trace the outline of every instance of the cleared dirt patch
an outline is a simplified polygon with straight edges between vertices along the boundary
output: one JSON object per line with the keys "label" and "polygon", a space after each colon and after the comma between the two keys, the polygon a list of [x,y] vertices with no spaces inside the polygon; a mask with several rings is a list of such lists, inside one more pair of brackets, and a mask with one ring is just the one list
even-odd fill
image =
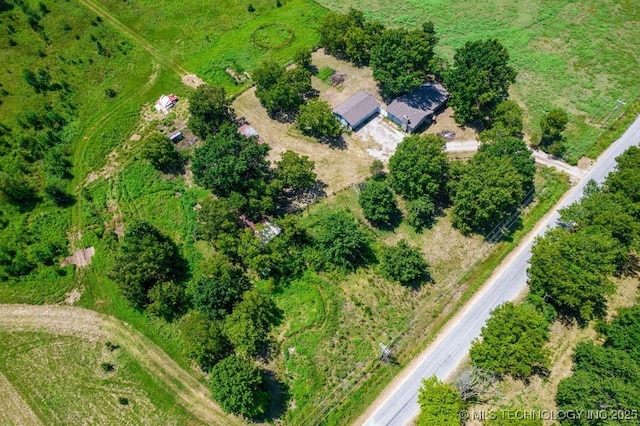
{"label": "cleared dirt patch", "polygon": [[182,80],[183,84],[184,84],[195,89],[196,88],[205,83],[202,79],[198,77],[194,74],[188,74],[183,76],[182,75]]}
{"label": "cleared dirt patch", "polygon": [[43,424],[30,407],[4,375],[0,373],[0,395],[3,395],[0,399],[0,424],[7,426],[20,426],[41,425]]}
{"label": "cleared dirt patch", "polygon": [[67,257],[62,261],[61,266],[63,267],[72,264],[79,268],[85,267],[90,264],[91,260],[95,253],[94,247],[88,247],[88,248],[76,250],[72,255]]}

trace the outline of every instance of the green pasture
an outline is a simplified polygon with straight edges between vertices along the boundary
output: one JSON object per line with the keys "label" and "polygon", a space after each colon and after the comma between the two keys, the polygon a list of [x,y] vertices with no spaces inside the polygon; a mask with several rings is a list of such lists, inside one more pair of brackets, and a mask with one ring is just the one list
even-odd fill
{"label": "green pasture", "polygon": [[[281,0],[281,7],[277,7],[276,0],[255,0],[244,2],[226,0],[213,2],[201,0],[178,2],[167,0],[140,0],[124,2],[120,0],[102,0],[101,4],[118,20],[148,41],[171,61],[196,74],[211,84],[223,85],[230,93],[238,93],[247,88],[246,84],[238,84],[224,70],[229,67],[237,73],[250,72],[263,60],[271,58],[284,63],[291,60],[295,51],[303,47],[311,47],[317,44],[318,36],[315,30],[326,10],[310,0]],[[247,11],[249,3],[256,9],[252,12]],[[252,35],[259,41],[258,46],[252,42]],[[272,48],[266,48],[259,45],[272,46]]]}

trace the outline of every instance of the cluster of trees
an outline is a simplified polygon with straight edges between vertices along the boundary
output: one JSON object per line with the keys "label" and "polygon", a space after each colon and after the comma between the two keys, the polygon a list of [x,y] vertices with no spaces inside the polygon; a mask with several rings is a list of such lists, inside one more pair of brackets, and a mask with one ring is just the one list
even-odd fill
{"label": "cluster of trees", "polygon": [[434,376],[428,379],[423,379],[422,386],[419,392],[418,398],[418,402],[420,406],[420,414],[416,421],[416,426],[461,426],[464,422],[464,416],[461,412],[466,408],[466,404],[455,387],[450,384],[441,382]]}
{"label": "cluster of trees", "polygon": [[295,66],[288,70],[274,61],[266,61],[254,70],[253,77],[256,84],[256,95],[271,117],[283,120],[289,120],[296,119],[297,126],[304,134],[330,142],[339,137],[342,131],[342,127],[332,112],[330,105],[326,102],[317,98],[317,94],[311,86],[311,51],[303,49],[296,53],[294,62]]}
{"label": "cluster of trees", "polygon": [[281,321],[282,313],[268,294],[253,286],[240,265],[224,255],[220,254],[208,260],[197,276],[189,280],[187,265],[175,244],[150,224],[143,222],[132,222],[127,228],[122,240],[117,246],[112,267],[108,276],[118,284],[124,296],[132,306],[169,321],[179,318],[185,353],[205,371],[210,372],[210,384],[215,397],[226,410],[252,418],[264,413],[268,405],[265,389],[265,374],[257,368],[252,358],[268,353],[271,329]]}
{"label": "cluster of trees", "polygon": [[[228,199],[233,211],[239,215],[244,214],[249,218],[255,220],[274,212],[281,196],[298,194],[314,186],[316,177],[314,170],[315,166],[312,161],[291,151],[285,152],[275,169],[271,168],[267,157],[270,147],[266,144],[261,144],[256,137],[247,137],[238,133],[233,114],[223,89],[212,89],[205,85],[199,87],[190,102],[191,115],[188,126],[205,138],[205,144],[195,150],[192,166],[195,182],[212,191],[216,196]],[[255,77],[259,80],[267,77]]]}
{"label": "cluster of trees", "polygon": [[264,62],[254,70],[253,79],[256,84],[256,95],[271,117],[287,117],[296,116],[301,106],[312,93],[311,78],[311,73],[304,66],[307,61],[302,58],[302,62],[293,68],[288,70],[283,66],[272,60]]}
{"label": "cluster of trees", "polygon": [[614,288],[609,276],[618,273],[629,273],[634,271],[634,261],[640,235],[640,216],[636,205],[640,199],[637,194],[640,187],[640,148],[632,147],[619,157],[616,171],[610,174],[603,186],[599,187],[594,183],[588,183],[583,200],[561,211],[561,219],[564,226],[554,229],[535,242],[528,272],[531,292],[542,298],[562,316],[584,324],[592,319],[602,317],[606,311],[606,297]]}
{"label": "cluster of trees", "polygon": [[[585,326],[590,320],[604,317],[607,311],[607,297],[615,288],[609,277],[615,274],[637,273],[636,253],[640,239],[640,218],[637,207],[640,184],[640,148],[632,147],[619,157],[617,169],[607,179],[602,188],[590,181],[581,201],[561,211],[561,226],[549,231],[535,242],[528,272],[531,292],[524,303],[517,305],[509,302],[495,309],[483,330],[480,339],[474,342],[470,352],[471,360],[475,366],[498,375],[509,375],[516,378],[526,378],[534,374],[544,374],[550,366],[548,354],[544,346],[548,341],[550,323],[559,316]],[[638,326],[639,310],[635,308],[621,311],[618,319],[603,328],[606,339],[604,347],[588,344],[579,345],[574,356],[574,376],[564,381],[558,392],[559,407],[565,409],[579,409],[616,400],[609,408],[626,407],[627,377],[618,376],[615,371],[637,367],[625,351],[632,350]],[[609,387],[600,384],[608,374],[622,381]],[[585,392],[597,382],[597,392]],[[610,391],[619,396],[603,398]]]}
{"label": "cluster of trees", "polygon": [[491,316],[482,330],[480,339],[473,342],[470,352],[471,360],[475,366],[485,371],[489,371],[498,376],[510,375],[515,378],[525,379],[534,374],[545,375],[550,365],[549,355],[544,346],[549,340],[549,322],[532,304],[526,303],[516,304],[508,302],[492,311]]}
{"label": "cluster of trees", "polygon": [[[599,328],[604,338],[603,345],[587,342],[578,343],[573,355],[573,374],[559,383],[556,398],[559,410],[587,411],[596,408],[610,412],[632,413],[640,409],[640,390],[637,385],[640,381],[640,315],[640,304],[629,308],[622,308],[611,322]],[[602,418],[593,420],[581,419],[569,422],[565,420],[561,424],[587,425],[598,424],[609,424],[609,420]],[[631,419],[626,414],[618,420]]]}
{"label": "cluster of trees", "polygon": [[[438,206],[453,205],[453,225],[464,232],[488,233],[509,213],[516,209],[527,195],[532,195],[535,164],[530,152],[523,140],[510,136],[495,133],[489,134],[475,155],[468,163],[450,162],[444,150],[444,139],[435,135],[413,135],[406,138],[399,144],[389,163],[388,188],[384,182],[384,176],[379,176],[367,182],[360,196],[360,202],[366,217],[376,226],[389,226],[393,218],[398,215],[394,199],[389,187],[406,200],[407,221],[418,230],[431,225]],[[506,128],[511,120],[505,118],[500,120],[500,128]]]}
{"label": "cluster of trees", "polygon": [[433,24],[429,22],[425,23],[421,29],[411,30],[401,28],[387,29],[379,22],[366,20],[361,12],[351,8],[347,14],[330,13],[324,18],[319,29],[320,35],[320,43],[329,54],[352,61],[358,66],[371,65],[374,78],[378,83],[384,98],[391,98],[411,91],[419,86],[436,71],[434,56],[434,50],[437,40]]}

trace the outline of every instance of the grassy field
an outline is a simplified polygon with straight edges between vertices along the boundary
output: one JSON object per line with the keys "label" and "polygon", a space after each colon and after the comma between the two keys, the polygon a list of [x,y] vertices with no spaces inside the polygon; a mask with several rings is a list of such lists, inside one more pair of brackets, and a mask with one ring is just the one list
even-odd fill
{"label": "grassy field", "polygon": [[[135,424],[144,425],[197,425],[201,424],[179,405],[172,394],[158,385],[155,378],[142,369],[135,359],[123,349],[109,350],[103,341],[95,341],[69,336],[58,336],[42,332],[11,332],[0,329],[0,376],[4,376],[18,392],[24,404],[28,405],[41,424],[52,425],[78,424],[88,422],[107,425]],[[21,414],[3,411],[0,415],[3,424],[13,424],[12,419],[19,421]],[[103,363],[113,365],[113,371],[104,371]]]}
{"label": "grassy field", "polygon": [[[314,416],[323,413],[316,407],[331,408],[327,424],[344,424],[355,419],[385,385],[413,357],[456,310],[484,281],[491,272],[568,188],[566,178],[546,168],[541,168],[536,178],[536,185],[540,194],[538,201],[524,212],[522,228],[499,244],[489,244],[477,236],[464,237],[452,228],[447,213],[437,221],[434,227],[419,234],[403,223],[393,232],[370,229],[378,241],[390,244],[403,238],[420,247],[431,267],[434,283],[412,290],[376,277],[375,266],[347,275],[308,275],[286,287],[276,294],[278,304],[285,312],[285,319],[280,329],[282,358],[276,361],[277,367],[289,381],[292,402],[297,408],[289,412],[287,419],[295,424],[307,424]],[[314,214],[328,206],[348,208],[362,221],[363,217],[354,190],[348,188],[325,202],[313,206],[305,221],[313,221]],[[379,342],[389,344],[404,330],[410,333],[399,341],[397,355],[399,363],[375,369],[379,355]],[[409,321],[417,317],[417,322],[408,328]],[[343,393],[345,388],[354,394]]]}
{"label": "grassy field", "polygon": [[566,158],[574,163],[584,154],[595,156],[599,151],[592,151],[602,130],[588,121],[598,111],[594,121],[599,124],[612,111],[615,99],[623,99],[629,104],[639,95],[640,85],[636,70],[640,59],[636,41],[640,38],[640,4],[630,0],[585,0],[578,2],[566,0],[528,0],[515,2],[506,0],[472,0],[468,1],[440,0],[394,2],[353,0],[346,1],[319,0],[320,4],[334,10],[345,11],[350,7],[361,9],[367,16],[391,25],[417,27],[427,20],[433,20],[440,39],[437,51],[450,61],[454,50],[470,40],[491,37],[499,39],[508,49],[518,73],[517,81],[513,89],[513,96],[526,108],[528,119],[525,125],[527,133],[537,130],[537,123],[544,112],[556,106],[564,108],[573,116],[567,134],[569,148]]}
{"label": "grassy field", "polygon": [[[222,1],[210,2],[198,0],[184,2],[141,0],[123,2],[119,0],[103,0],[99,3],[125,25],[144,38],[171,61],[177,63],[210,83],[224,86],[230,93],[239,93],[247,88],[247,84],[238,84],[224,70],[229,67],[239,74],[245,71],[251,72],[261,60],[272,58],[283,63],[291,60],[294,52],[301,47],[311,47],[318,43],[318,37],[315,29],[326,10],[309,0],[283,0],[278,8],[275,0],[255,0],[251,2]],[[250,3],[256,11],[247,11]],[[251,39],[256,38],[257,46]]]}

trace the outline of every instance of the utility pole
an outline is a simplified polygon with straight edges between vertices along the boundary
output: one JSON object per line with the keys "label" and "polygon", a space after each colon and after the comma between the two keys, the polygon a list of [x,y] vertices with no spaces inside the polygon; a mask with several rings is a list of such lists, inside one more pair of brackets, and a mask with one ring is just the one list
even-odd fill
{"label": "utility pole", "polygon": [[604,102],[600,105],[594,113],[589,120],[589,123],[593,123],[594,120],[597,115],[603,108],[604,107],[609,104],[610,100],[609,98],[605,98]]}
{"label": "utility pole", "polygon": [[621,106],[626,105],[627,104],[623,101],[619,99],[617,99],[613,108],[610,114],[609,114],[601,125],[601,127],[605,127],[607,123],[613,115]]}
{"label": "utility pole", "polygon": [[391,351],[385,344],[381,343],[379,343],[379,345],[381,349],[381,360],[387,363],[388,363],[392,360],[390,360],[391,355]]}

